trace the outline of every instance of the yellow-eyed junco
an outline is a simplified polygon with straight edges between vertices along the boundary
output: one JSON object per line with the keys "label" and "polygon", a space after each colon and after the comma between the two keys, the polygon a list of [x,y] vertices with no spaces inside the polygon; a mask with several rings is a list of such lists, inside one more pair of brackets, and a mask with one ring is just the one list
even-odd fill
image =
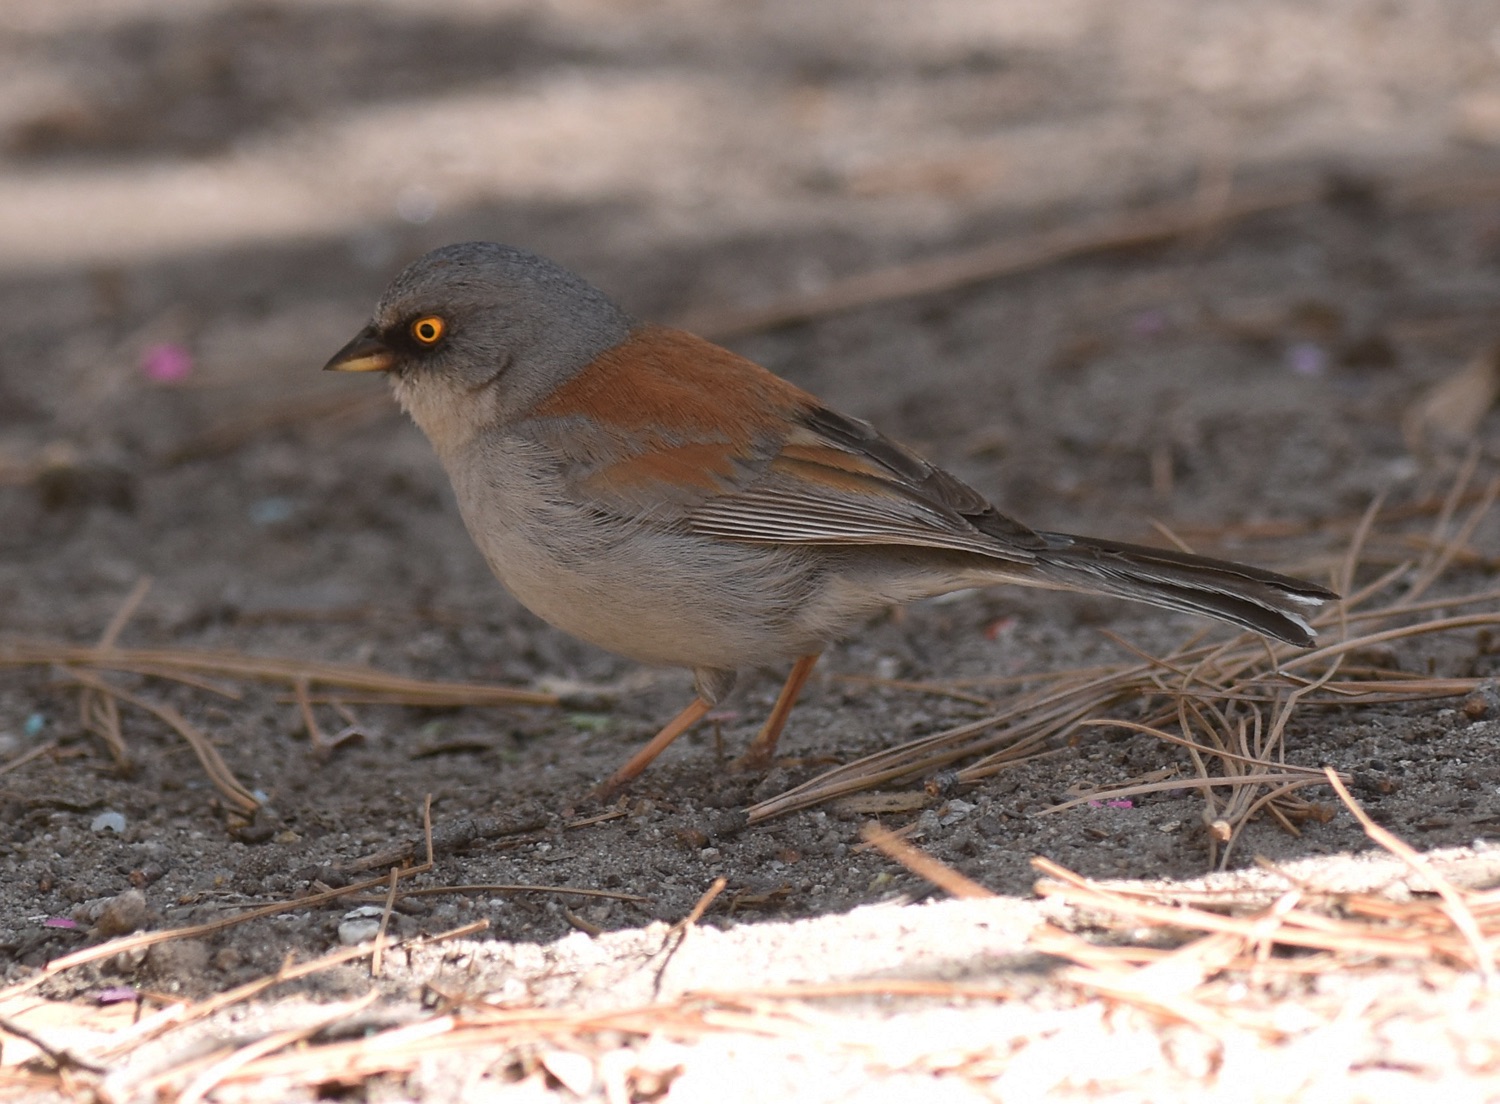
{"label": "yellow-eyed junco", "polygon": [[1301,646],[1314,640],[1306,615],[1335,594],[1317,585],[1250,567],[1166,550],[1033,530],[1000,513],[976,491],[860,421],[826,408],[814,396],[722,347],[684,332],[636,321],[583,280],[540,256],[499,244],[474,242],[441,247],[411,264],[390,285],[368,325],[327,363],[328,370],[387,372],[399,403],[430,439],[452,482],[466,527],[498,579],[536,615],[583,639],[640,662],[693,668],[697,698],[599,788],[607,794],[629,780],[728,692],[740,667],[795,660],[790,676],[746,760],[768,762],[793,703],[823,648],[891,604],[999,582],[1101,593],[1212,617]]}

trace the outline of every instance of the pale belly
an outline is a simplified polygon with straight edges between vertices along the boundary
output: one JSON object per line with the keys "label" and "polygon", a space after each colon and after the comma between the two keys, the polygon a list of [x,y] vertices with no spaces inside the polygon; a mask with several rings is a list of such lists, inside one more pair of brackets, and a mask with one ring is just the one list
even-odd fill
{"label": "pale belly", "polygon": [[814,582],[807,566],[781,563],[761,549],[706,545],[678,537],[667,551],[658,540],[625,541],[600,549],[586,561],[561,566],[555,561],[541,562],[535,545],[517,538],[492,541],[485,555],[498,579],[533,613],[560,629],[614,653],[652,664],[729,669],[783,660],[821,648],[821,642],[798,628],[798,610]]}
{"label": "pale belly", "polygon": [[971,557],[966,569],[935,563],[933,553],[902,549],[783,546],[725,541],[650,522],[602,521],[532,480],[501,480],[495,475],[511,465],[492,463],[482,487],[454,482],[465,523],[495,575],[523,605],[550,624],[616,654],[652,664],[728,670],[780,662],[819,651],[889,605],[976,584]]}
{"label": "pale belly", "polygon": [[604,522],[533,480],[496,477],[512,465],[494,459],[482,469],[492,474],[481,486],[453,479],[465,525],[497,578],[529,610],[556,627],[614,653],[652,664],[731,669],[790,658],[818,647],[820,642],[797,628],[798,611],[818,589],[818,558],[776,549],[716,541],[645,523]]}

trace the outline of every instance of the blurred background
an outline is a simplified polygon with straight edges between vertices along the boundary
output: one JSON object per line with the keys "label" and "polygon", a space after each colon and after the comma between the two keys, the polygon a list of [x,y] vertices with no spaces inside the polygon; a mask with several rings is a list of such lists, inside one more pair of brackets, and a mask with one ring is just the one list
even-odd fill
{"label": "blurred background", "polygon": [[45,4],[5,2],[0,128],[5,156],[0,251],[6,270],[129,263],[196,250],[303,242],[342,246],[373,267],[411,246],[410,225],[430,225],[429,238],[482,225],[486,208],[515,225],[594,216],[600,252],[812,231],[942,238],[979,213],[1127,199],[1205,171],[1251,173],[1312,159],[1331,166],[1422,162],[1500,142],[1500,18],[1480,0],[1276,2],[1146,0],[1124,7],[1092,0],[818,2],[398,0],[58,0]]}
{"label": "blurred background", "polygon": [[[593,272],[641,310],[753,299],[816,286],[834,273],[1020,220],[1054,217],[1079,207],[1127,203],[1206,179],[1211,187],[1294,167],[1406,169],[1500,149],[1500,15],[1485,0],[1140,0],[1125,6],[1097,0],[934,0],[930,3],[670,0],[52,0],[45,4],[5,0],[0,18],[0,273],[7,278],[92,271],[127,312],[153,295],[122,272],[205,257],[275,270],[245,291],[279,296],[298,277],[315,282],[275,306],[290,331],[320,338],[321,274],[343,289],[366,271],[366,288],[378,288],[393,266],[432,244],[471,234],[517,239]],[[737,263],[718,266],[710,254],[730,247]]]}

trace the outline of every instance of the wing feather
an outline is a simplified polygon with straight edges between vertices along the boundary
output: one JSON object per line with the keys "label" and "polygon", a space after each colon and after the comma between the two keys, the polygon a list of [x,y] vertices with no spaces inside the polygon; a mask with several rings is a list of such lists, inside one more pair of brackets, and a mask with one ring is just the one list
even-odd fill
{"label": "wing feather", "polygon": [[978,492],[862,422],[829,410],[810,395],[735,354],[686,334],[648,325],[633,332],[630,341],[598,359],[537,407],[525,430],[554,459],[573,496],[612,516],[679,527],[727,541],[816,545],[892,545],[953,549],[1013,563],[1032,564],[1047,545],[1035,532],[997,512]]}
{"label": "wing feather", "polygon": [[1000,514],[976,491],[860,422],[817,406],[786,438],[777,453],[755,478],[731,493],[705,498],[685,519],[695,531],[729,540],[807,544],[864,545],[901,545],[952,549],[1020,563],[1031,563],[1045,543],[1035,533]]}

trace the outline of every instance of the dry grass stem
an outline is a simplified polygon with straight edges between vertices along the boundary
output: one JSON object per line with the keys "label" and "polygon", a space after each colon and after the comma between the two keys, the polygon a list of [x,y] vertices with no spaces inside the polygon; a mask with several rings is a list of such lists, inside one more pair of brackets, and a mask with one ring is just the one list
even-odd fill
{"label": "dry grass stem", "polygon": [[[346,947],[300,964],[288,961],[276,973],[257,979],[197,1002],[173,1004],[119,1032],[119,1037],[98,1052],[102,1059],[117,1061],[135,1047],[186,1025],[203,1020],[225,1009],[257,997],[278,985],[308,977],[371,955],[376,945],[372,942],[353,947]],[[416,937],[396,944],[413,948],[477,934],[488,927],[488,921],[480,920],[435,935]]]}
{"label": "dry grass stem", "polygon": [[113,702],[118,699],[151,713],[178,733],[190,747],[213,786],[230,805],[247,815],[252,814],[260,807],[260,802],[234,775],[210,740],[171,706],[150,701],[114,686],[102,678],[84,671],[66,671],[67,678],[82,684],[96,695],[98,700]]}
{"label": "dry grass stem", "polygon": [[719,876],[700,897],[686,917],[674,924],[668,931],[658,952],[663,958],[655,973],[653,984],[653,995],[659,998],[665,973],[671,962],[686,940],[689,932],[698,922],[717,898],[722,894],[728,883],[725,877]]}
{"label": "dry grass stem", "polygon": [[0,644],[0,667],[52,666],[56,665],[168,677],[209,674],[283,684],[293,689],[300,678],[310,686],[325,686],[353,692],[339,695],[346,702],[366,700],[425,706],[557,706],[561,698],[556,694],[480,684],[414,679],[360,666],[185,649],[127,649],[90,647],[40,642],[14,641]]}
{"label": "dry grass stem", "polygon": [[[79,701],[80,723],[83,729],[99,737],[106,746],[118,770],[129,770],[130,760],[120,723],[118,705],[113,695],[95,685],[85,685],[80,692]],[[110,621],[99,639],[97,647],[106,650],[113,648],[120,635],[150,590],[152,582],[149,576],[143,576],[136,583]]]}
{"label": "dry grass stem", "polygon": [[1375,822],[1350,794],[1335,771],[1327,770],[1329,784],[1354,815],[1370,838],[1399,858],[1430,886],[1442,901],[1442,909],[1454,928],[1461,932],[1473,951],[1475,967],[1490,984],[1494,978],[1494,948],[1481,930],[1479,923],[1465,896],[1434,870],[1430,863],[1411,846]]}
{"label": "dry grass stem", "polygon": [[326,754],[329,747],[329,743],[317,721],[309,695],[308,680],[304,678],[296,678],[293,683],[294,694],[310,744],[316,754]]}
{"label": "dry grass stem", "polygon": [[104,651],[114,648],[122,632],[150,591],[153,581],[150,576],[143,576],[137,582],[114,615],[99,639],[97,646]]}
{"label": "dry grass stem", "polygon": [[[1157,928],[1169,931],[1196,931],[1240,943],[1236,946],[1223,942],[1197,984],[1226,968],[1249,969],[1267,964],[1275,946],[1323,953],[1319,968],[1337,969],[1350,957],[1451,962],[1488,978],[1492,976],[1494,951],[1500,936],[1500,892],[1465,893],[1446,880],[1413,848],[1373,822],[1352,798],[1335,772],[1328,771],[1327,780],[1374,841],[1399,858],[1432,887],[1439,901],[1392,902],[1366,895],[1323,892],[1300,884],[1247,916],[1238,915],[1247,905],[1232,892],[1170,893],[1171,901],[1149,900],[1149,891],[1113,889],[1086,879],[1045,858],[1033,858],[1033,866],[1046,877],[1037,887],[1042,896],[1055,897],[1092,915],[1103,913],[1124,929]],[[1098,971],[1116,949],[1093,949],[1085,956],[1069,950],[1073,936],[1056,932],[1043,939],[1046,948]]]}
{"label": "dry grass stem", "polygon": [[315,751],[325,753],[359,728],[354,724],[330,740],[316,721],[311,686],[339,687],[341,693],[331,703],[343,713],[345,701],[371,701],[424,706],[557,706],[559,695],[501,687],[414,679],[362,667],[228,653],[199,652],[185,649],[120,649],[114,642],[144,597],[150,580],[142,579],[116,614],[98,645],[92,647],[21,641],[0,643],[0,667],[59,667],[64,677],[80,684],[80,726],[101,738],[118,768],[128,768],[130,760],[120,721],[119,702],[123,700],[158,717],[187,741],[215,788],[229,805],[245,815],[253,814],[261,803],[232,774],[211,741],[174,708],[135,695],[102,678],[97,672],[127,673],[169,680],[236,699],[238,694],[205,680],[204,675],[248,679],[289,685]]}
{"label": "dry grass stem", "polygon": [[31,761],[57,749],[59,745],[57,739],[51,739],[32,748],[0,765],[0,776],[17,769]]}
{"label": "dry grass stem", "polygon": [[577,896],[640,903],[650,901],[647,897],[630,893],[589,888],[536,884],[466,884],[414,887],[400,891],[397,898],[475,893],[510,894],[538,893]]}
{"label": "dry grass stem", "polygon": [[[239,924],[290,911],[312,908],[387,883],[389,875],[378,877],[297,898],[245,910],[228,917],[180,928],[135,933],[76,951],[53,960],[23,983],[0,991],[0,1004],[18,994],[30,990],[49,978],[78,966],[145,949],[160,943],[178,939],[195,939],[209,936]],[[429,872],[434,867],[431,821],[431,795],[424,801],[424,832],[427,843],[427,858],[423,864],[402,869],[395,876],[405,878]]]}
{"label": "dry grass stem", "polygon": [[274,1033],[238,1049],[204,1069],[176,1095],[174,1104],[200,1104],[212,1090],[228,1077],[252,1061],[304,1041],[373,1004],[380,994],[373,991],[364,997],[336,1009],[311,1024],[299,1028]]}
{"label": "dry grass stem", "polygon": [[[803,322],[849,310],[957,289],[1093,254],[1153,245],[1185,238],[1198,238],[1253,216],[1300,206],[1320,200],[1327,192],[1323,182],[1298,182],[1254,188],[1234,187],[1231,175],[1212,173],[1215,183],[1184,199],[1172,199],[1135,210],[1062,226],[1026,236],[838,278],[814,292],[794,294],[756,306],[708,308],[691,313],[677,321],[678,326],[716,340]],[[1435,178],[1426,185],[1405,192],[1404,203],[1416,196],[1456,195],[1458,186],[1450,179]]]}
{"label": "dry grass stem", "polygon": [[989,697],[964,691],[951,686],[938,683],[893,679],[854,674],[841,674],[828,676],[831,681],[855,685],[874,686],[952,699],[988,708],[994,707],[996,703]]}
{"label": "dry grass stem", "polygon": [[961,899],[988,899],[996,896],[992,892],[948,866],[938,861],[876,823],[870,822],[861,829],[861,838],[891,859],[953,897]]}
{"label": "dry grass stem", "polygon": [[397,899],[400,868],[392,867],[389,873],[388,887],[376,935],[373,941],[374,946],[371,957],[370,973],[373,978],[381,977],[383,955],[390,921]]}
{"label": "dry grass stem", "polygon": [[[1070,224],[1034,235],[844,277],[811,294],[797,294],[756,307],[720,309],[696,313],[678,322],[682,327],[716,340],[804,321],[847,310],[959,288],[1090,254],[1144,246],[1203,232],[1204,209],[1196,196],[1088,222]],[[1253,191],[1248,189],[1226,199],[1215,214],[1219,224],[1314,201],[1322,191],[1320,185],[1302,183]]]}
{"label": "dry grass stem", "polygon": [[377,392],[373,394],[305,396],[269,403],[221,422],[182,442],[163,455],[160,462],[166,467],[230,452],[275,431],[290,427],[315,424],[325,430],[335,424],[358,424],[395,413],[395,407],[386,394]]}

